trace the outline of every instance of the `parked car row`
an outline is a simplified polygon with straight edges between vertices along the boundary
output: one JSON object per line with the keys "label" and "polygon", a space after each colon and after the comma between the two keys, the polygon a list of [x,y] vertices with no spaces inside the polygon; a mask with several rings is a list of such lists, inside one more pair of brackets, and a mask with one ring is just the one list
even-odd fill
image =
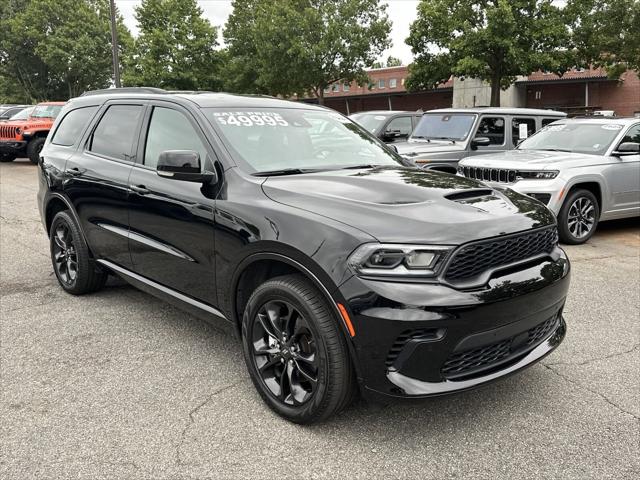
{"label": "parked car row", "polygon": [[44,102],[34,106],[23,106],[7,120],[0,123],[0,162],[10,162],[21,156],[27,156],[32,162],[37,165],[40,153],[53,123],[64,106],[65,102]]}
{"label": "parked car row", "polygon": [[[516,108],[433,109],[423,114],[406,141],[394,143],[394,148],[408,161],[423,168],[458,174],[483,181],[490,185],[500,184],[526,194],[542,202],[557,216],[560,238],[564,243],[577,244],[587,241],[594,233],[599,221],[630,217],[640,215],[640,118],[618,118],[601,115],[580,119],[568,119],[564,113],[547,110]],[[365,112],[351,116],[365,127],[374,125],[370,116],[383,118],[381,112]],[[403,112],[390,112],[388,118],[395,118]],[[381,130],[377,132],[382,140],[388,140]]]}

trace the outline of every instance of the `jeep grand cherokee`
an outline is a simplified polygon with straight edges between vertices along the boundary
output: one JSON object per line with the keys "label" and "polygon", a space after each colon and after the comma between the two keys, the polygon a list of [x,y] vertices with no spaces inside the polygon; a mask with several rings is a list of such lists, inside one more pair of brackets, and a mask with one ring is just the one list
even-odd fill
{"label": "jeep grand cherokee", "polygon": [[101,289],[109,273],[118,275],[135,286],[239,333],[250,378],[266,403],[283,417],[302,424],[325,419],[346,406],[358,391],[370,398],[424,397],[469,389],[523,369],[555,349],[566,333],[562,312],[569,283],[569,260],[558,246],[554,214],[532,198],[499,187],[489,188],[476,180],[402,166],[400,156],[348,118],[324,108],[264,97],[211,94],[149,93],[143,89],[138,92],[113,92],[75,98],[65,107],[40,157],[38,202],[49,239],[53,268],[63,290],[78,295]]}

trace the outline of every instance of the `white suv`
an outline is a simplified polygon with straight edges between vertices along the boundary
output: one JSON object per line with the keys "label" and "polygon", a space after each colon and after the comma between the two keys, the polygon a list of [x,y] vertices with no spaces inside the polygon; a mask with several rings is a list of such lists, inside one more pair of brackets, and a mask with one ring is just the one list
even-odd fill
{"label": "white suv", "polygon": [[560,238],[564,243],[577,244],[587,241],[593,234],[599,221],[636,216],[640,215],[640,118],[575,118],[556,121],[525,140],[515,150],[499,153],[466,158],[459,162],[458,173],[466,177],[479,179],[489,183],[507,184],[512,189],[531,196],[545,204],[557,215]]}

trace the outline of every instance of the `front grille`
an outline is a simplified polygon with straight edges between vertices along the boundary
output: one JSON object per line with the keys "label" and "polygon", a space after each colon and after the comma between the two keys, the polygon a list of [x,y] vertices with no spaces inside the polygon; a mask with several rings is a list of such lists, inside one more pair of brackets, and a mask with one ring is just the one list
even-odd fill
{"label": "front grille", "polygon": [[501,183],[515,183],[517,178],[517,170],[501,169],[477,167],[471,167],[465,166],[461,168],[461,172],[465,177],[484,181],[489,181]]}
{"label": "front grille", "polygon": [[392,366],[395,361],[400,354],[400,353],[409,341],[415,339],[436,339],[442,336],[442,332],[441,329],[429,328],[431,329],[424,329],[408,330],[399,335],[390,349],[385,361],[385,365],[388,367]]}
{"label": "front grille", "polygon": [[520,338],[522,334],[515,335],[499,342],[485,346],[452,354],[445,362],[441,370],[442,375],[449,378],[467,376],[490,369],[509,358],[522,354],[536,346],[549,335],[558,322],[559,315],[555,315],[530,329],[526,333],[526,342],[513,341]]}
{"label": "front grille", "polygon": [[7,139],[15,139],[16,135],[16,131],[17,127],[13,126],[9,126],[3,125],[0,124],[0,138]]}
{"label": "front grille", "polygon": [[552,227],[504,237],[488,241],[482,241],[465,245],[455,252],[445,274],[446,281],[457,282],[473,279],[489,269],[528,259],[543,253],[550,253],[558,243],[557,228]]}

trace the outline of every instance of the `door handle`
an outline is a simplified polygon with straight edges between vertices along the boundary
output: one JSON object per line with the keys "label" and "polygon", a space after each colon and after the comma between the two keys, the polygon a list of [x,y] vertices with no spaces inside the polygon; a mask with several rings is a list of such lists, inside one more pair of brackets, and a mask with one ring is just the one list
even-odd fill
{"label": "door handle", "polygon": [[150,193],[150,189],[149,191],[144,185],[131,185],[130,188],[132,191],[140,195],[144,195]]}
{"label": "door handle", "polygon": [[70,176],[78,176],[82,175],[85,171],[84,169],[81,169],[77,167],[73,167],[73,168],[66,170],[66,174]]}

